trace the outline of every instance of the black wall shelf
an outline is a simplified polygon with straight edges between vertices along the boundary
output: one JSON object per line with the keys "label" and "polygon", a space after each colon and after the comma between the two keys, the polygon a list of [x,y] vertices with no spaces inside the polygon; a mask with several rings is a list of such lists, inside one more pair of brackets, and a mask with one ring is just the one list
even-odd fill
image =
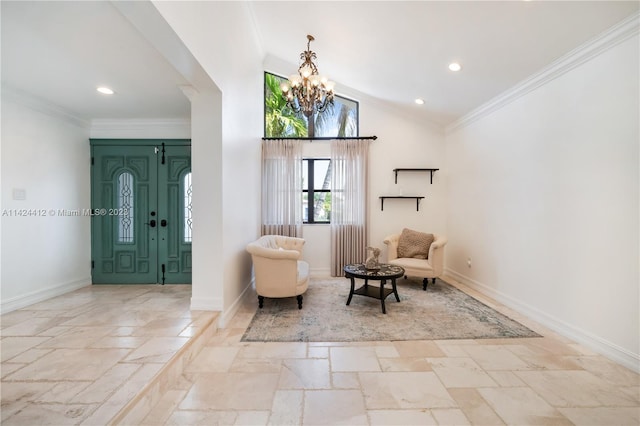
{"label": "black wall shelf", "polygon": [[419,207],[420,201],[421,200],[425,198],[424,196],[380,196],[381,202],[381,211],[383,211],[384,205],[384,200],[387,199],[415,199],[416,201],[416,211],[419,211]]}
{"label": "black wall shelf", "polygon": [[395,174],[395,182],[397,185],[398,173],[399,172],[430,172],[430,181],[431,185],[433,182],[433,176],[435,172],[439,170],[440,169],[434,168],[395,168],[397,169],[393,169],[393,170]]}

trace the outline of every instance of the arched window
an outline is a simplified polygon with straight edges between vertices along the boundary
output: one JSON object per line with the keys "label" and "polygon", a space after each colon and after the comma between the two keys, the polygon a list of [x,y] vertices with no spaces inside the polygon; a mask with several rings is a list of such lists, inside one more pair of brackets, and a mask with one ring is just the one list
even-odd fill
{"label": "arched window", "polygon": [[264,72],[264,128],[266,137],[351,137],[358,136],[359,130],[359,102],[338,95],[334,96],[333,105],[329,106],[322,114],[312,114],[313,125],[309,126],[309,119],[303,113],[295,113],[286,106],[280,85],[288,79],[266,72]]}
{"label": "arched window", "polygon": [[133,175],[128,172],[123,172],[118,177],[118,186],[117,190],[118,198],[118,213],[117,217],[118,223],[118,242],[123,243],[134,243],[134,194],[133,190],[134,186]]}
{"label": "arched window", "polygon": [[184,243],[192,243],[192,191],[191,176],[191,172],[184,174],[183,180],[184,202]]}

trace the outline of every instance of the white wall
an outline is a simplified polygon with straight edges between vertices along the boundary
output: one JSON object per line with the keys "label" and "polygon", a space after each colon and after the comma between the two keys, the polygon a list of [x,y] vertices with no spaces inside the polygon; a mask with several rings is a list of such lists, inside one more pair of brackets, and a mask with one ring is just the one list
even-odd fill
{"label": "white wall", "polygon": [[[405,227],[426,232],[444,234],[446,227],[445,200],[445,155],[444,134],[428,123],[422,123],[413,116],[408,117],[381,106],[376,102],[361,96],[359,105],[360,117],[360,135],[365,136],[378,135],[378,140],[371,142],[369,160],[369,228],[368,237],[369,245],[382,249],[381,260],[386,258],[386,245],[382,242],[387,235],[400,232]],[[303,236],[306,241],[304,254],[314,275],[330,275],[330,225],[304,225]],[[304,156],[330,157],[330,148],[327,142],[305,142]],[[430,184],[430,176],[427,172],[411,173],[400,173],[396,185],[393,168],[441,168],[434,176],[433,184]],[[386,200],[382,211],[379,197],[384,195],[410,195],[425,196],[416,212],[416,200]]]}
{"label": "white wall", "polygon": [[207,92],[195,94],[191,99],[192,109],[192,169],[193,195],[192,209],[193,215],[193,234],[192,293],[191,308],[195,310],[223,310],[223,275],[224,263],[221,254],[223,250],[223,242],[221,236],[223,232],[222,183],[222,114],[221,97],[219,91]]}
{"label": "white wall", "polygon": [[191,119],[185,119],[92,119],[91,124],[90,137],[98,139],[187,139],[191,138]]}
{"label": "white wall", "polygon": [[[89,182],[90,166],[89,131],[88,124],[68,116],[54,107],[22,94],[13,93],[3,87],[2,100],[2,222],[2,284],[0,298],[1,312],[7,312],[68,291],[90,284],[90,217],[64,217],[58,211],[90,208],[90,191]],[[14,200],[15,189],[24,191],[25,200]],[[18,210],[24,210],[33,216],[11,216]]]}
{"label": "white wall", "polygon": [[[191,137],[193,200],[192,289],[191,308],[195,310],[223,310],[223,277],[222,210],[222,109],[221,92],[197,60],[170,26],[153,3],[146,2],[118,2],[112,3],[119,11],[164,57],[190,84],[179,87],[189,99],[191,106],[191,120],[93,120],[92,125],[92,137],[146,138]],[[174,10],[177,20],[188,19],[189,8]]]}
{"label": "white wall", "polygon": [[[209,244],[207,256],[222,256],[222,268],[208,268],[206,273],[210,278],[210,285],[221,289],[223,314],[222,325],[231,317],[243,292],[251,283],[251,259],[245,248],[247,243],[256,239],[259,234],[260,202],[260,168],[263,107],[262,86],[262,56],[258,49],[253,27],[246,5],[234,2],[155,2],[154,4],[221,91],[221,107],[219,114],[221,129],[221,158],[208,160],[213,161],[209,170],[203,170],[205,182],[210,175],[209,185],[213,185],[212,192],[221,189],[221,201],[214,207],[221,210],[221,232],[217,235],[207,235],[207,238],[218,238],[221,243],[221,252],[214,252],[215,244]],[[199,197],[209,196],[200,192]],[[196,187],[194,182],[194,204]]]}
{"label": "white wall", "polygon": [[639,355],[639,175],[638,36],[636,35],[520,98],[447,136],[448,245],[446,263],[449,272],[470,285],[475,286],[537,320],[633,368],[638,368]]}
{"label": "white wall", "polygon": [[[386,245],[382,242],[387,235],[401,232],[404,227],[431,233],[444,234],[446,227],[446,175],[444,134],[429,123],[422,123],[412,116],[407,116],[384,108],[373,102],[363,102],[360,107],[361,123],[360,133],[364,135],[375,134],[379,139],[372,143],[370,152],[369,209],[369,244],[382,249],[382,259],[386,259]],[[385,200],[383,212],[379,197],[385,195],[409,195],[425,196],[417,212],[415,200]],[[394,168],[440,168],[435,174],[431,185],[429,172],[407,172],[398,174],[398,183],[395,184]]]}
{"label": "white wall", "polygon": [[[222,195],[223,275],[215,268],[208,268],[206,274],[212,286],[218,288],[222,280],[222,293],[223,324],[233,313],[239,299],[251,280],[251,260],[244,248],[260,234],[260,137],[263,131],[263,100],[261,96],[264,70],[252,23],[245,5],[231,2],[154,2],[156,7],[222,92]],[[383,239],[387,234],[400,231],[404,226],[442,232],[445,226],[443,173],[437,174],[432,186],[428,184],[428,175],[407,175],[402,177],[402,185],[407,192],[412,191],[428,196],[417,213],[412,203],[405,201],[397,205],[387,207],[390,213],[379,211],[379,196],[389,191],[398,191],[393,184],[392,169],[396,167],[443,167],[444,159],[443,135],[430,126],[378,105],[374,100],[360,100],[361,135],[377,134],[380,139],[372,144],[371,155],[372,164],[370,197],[371,211],[371,244],[384,248]],[[304,234],[307,240],[305,255],[315,273],[329,274],[329,227],[321,226],[305,227]],[[210,182],[216,189],[218,180],[213,169],[204,172],[211,177]],[[206,256],[215,256],[212,243],[207,245]],[[191,305],[197,304],[194,275],[194,298]],[[329,148],[313,142],[313,147]],[[357,97],[356,94],[346,92],[346,96]]]}
{"label": "white wall", "polygon": [[[446,228],[445,155],[444,133],[432,123],[421,121],[418,115],[399,110],[337,82],[337,94],[359,101],[360,136],[378,136],[377,140],[371,142],[369,161],[369,245],[382,249],[381,259],[386,259],[386,245],[382,242],[387,235],[401,232],[404,227],[435,233],[444,233]],[[303,236],[305,240],[304,258],[308,261],[313,275],[330,276],[330,226],[323,224],[303,225]],[[303,142],[303,156],[330,158],[330,144],[326,141]],[[264,69],[280,75],[289,75],[295,66],[267,56]],[[394,183],[394,168],[438,168],[431,186],[429,173],[401,173],[398,177],[398,185]],[[416,200],[386,200],[383,212],[379,197],[385,195],[403,195],[425,196],[416,212]]]}

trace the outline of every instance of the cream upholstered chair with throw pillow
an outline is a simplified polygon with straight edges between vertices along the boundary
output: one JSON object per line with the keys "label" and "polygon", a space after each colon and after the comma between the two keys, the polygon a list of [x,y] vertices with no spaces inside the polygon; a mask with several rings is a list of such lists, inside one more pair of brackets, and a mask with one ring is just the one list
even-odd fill
{"label": "cream upholstered chair with throw pillow", "polygon": [[384,242],[388,247],[388,263],[400,266],[405,269],[405,278],[408,276],[414,276],[423,278],[423,290],[426,290],[429,277],[435,282],[435,278],[440,277],[443,271],[444,259],[444,247],[448,240],[443,236],[435,234],[428,234],[404,228],[401,234],[397,234],[391,235],[385,238]]}
{"label": "cream upholstered chair with throw pillow", "polygon": [[246,249],[252,256],[255,274],[255,283],[259,301],[259,308],[263,307],[264,297],[275,298],[296,297],[298,302],[298,309],[302,308],[303,293],[308,289],[309,269],[309,264],[301,259],[303,247],[305,240],[301,238],[290,237],[275,235],[266,235],[247,245]]}

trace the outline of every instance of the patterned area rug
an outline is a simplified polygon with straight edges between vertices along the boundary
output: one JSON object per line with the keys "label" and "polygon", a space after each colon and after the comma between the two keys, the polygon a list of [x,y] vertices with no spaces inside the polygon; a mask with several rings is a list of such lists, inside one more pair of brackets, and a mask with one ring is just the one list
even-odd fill
{"label": "patterned area rug", "polygon": [[[266,341],[291,342],[302,341],[327,342],[418,340],[541,337],[526,327],[489,307],[439,279],[423,292],[421,279],[399,279],[397,287],[401,301],[397,302],[393,294],[389,295],[385,301],[387,314],[382,314],[379,300],[354,294],[350,305],[346,306],[351,281],[345,278],[329,278],[325,279],[312,279],[304,296],[303,307],[300,311],[295,298],[265,299],[263,309],[258,309],[241,341]],[[356,288],[363,284],[363,280],[356,280]]]}

